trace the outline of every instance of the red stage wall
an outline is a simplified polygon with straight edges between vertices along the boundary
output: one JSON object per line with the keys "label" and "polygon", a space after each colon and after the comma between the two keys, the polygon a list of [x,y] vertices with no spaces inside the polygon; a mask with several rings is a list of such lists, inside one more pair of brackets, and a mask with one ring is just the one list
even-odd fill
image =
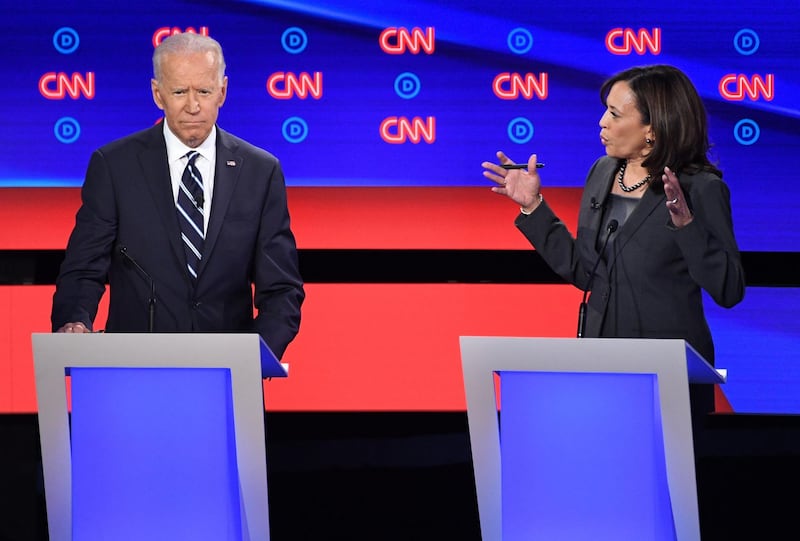
{"label": "red stage wall", "polygon": [[[567,285],[437,284],[339,284],[308,283],[300,333],[283,358],[290,364],[290,378],[266,382],[267,405],[272,411],[435,410],[465,410],[458,337],[464,335],[531,336],[574,336],[580,291]],[[289,188],[290,213],[300,249],[531,249],[512,223],[518,211],[510,201],[484,188]],[[0,286],[0,400],[0,413],[36,411],[30,333],[48,332],[52,285]],[[79,189],[3,189],[0,204],[0,249],[64,249],[79,202]],[[580,189],[545,190],[544,196],[574,232]],[[105,319],[105,302],[98,317],[99,327]]]}

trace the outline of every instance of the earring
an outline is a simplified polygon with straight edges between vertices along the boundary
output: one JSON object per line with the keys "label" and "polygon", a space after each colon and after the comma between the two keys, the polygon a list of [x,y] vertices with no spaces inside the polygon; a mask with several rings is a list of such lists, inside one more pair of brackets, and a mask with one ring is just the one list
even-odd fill
{"label": "earring", "polygon": [[648,138],[647,137],[645,141],[647,145],[653,145],[654,141],[652,139]]}

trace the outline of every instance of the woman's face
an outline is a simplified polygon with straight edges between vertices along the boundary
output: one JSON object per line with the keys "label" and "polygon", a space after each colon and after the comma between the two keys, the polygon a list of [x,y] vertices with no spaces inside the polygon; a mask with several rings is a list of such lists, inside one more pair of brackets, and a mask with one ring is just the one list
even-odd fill
{"label": "woman's face", "polygon": [[599,122],[601,128],[600,135],[601,142],[605,147],[608,156],[620,159],[641,160],[649,153],[649,146],[646,142],[647,137],[653,139],[650,126],[642,124],[642,117],[636,106],[636,99],[628,84],[622,80],[612,86],[606,100],[606,109]]}

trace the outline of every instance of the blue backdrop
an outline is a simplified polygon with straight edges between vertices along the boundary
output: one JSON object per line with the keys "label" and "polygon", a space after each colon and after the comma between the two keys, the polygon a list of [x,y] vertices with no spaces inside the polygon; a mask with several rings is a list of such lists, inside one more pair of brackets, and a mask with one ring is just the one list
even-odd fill
{"label": "blue backdrop", "polygon": [[78,186],[91,151],[104,143],[149,125],[161,116],[150,97],[151,55],[154,43],[171,30],[205,32],[219,40],[227,53],[230,97],[221,114],[220,125],[274,152],[282,160],[291,186],[469,186],[485,184],[479,163],[502,149],[521,162],[534,150],[547,165],[542,175],[547,186],[581,186],[592,160],[603,153],[597,123],[603,111],[597,88],[608,75],[635,64],[672,63],[689,73],[705,100],[709,113],[714,152],[732,189],[735,225],[742,250],[799,251],[800,231],[791,220],[799,211],[791,159],[800,153],[800,72],[796,65],[800,13],[796,1],[774,1],[757,9],[746,1],[678,1],[644,4],[638,1],[486,2],[455,0],[445,6],[435,2],[320,1],[312,3],[271,1],[137,2],[115,9],[106,2],[84,0],[77,8],[62,2],[43,0],[32,10],[21,2],[5,5],[2,37],[8,78],[0,110],[2,120],[0,186]]}

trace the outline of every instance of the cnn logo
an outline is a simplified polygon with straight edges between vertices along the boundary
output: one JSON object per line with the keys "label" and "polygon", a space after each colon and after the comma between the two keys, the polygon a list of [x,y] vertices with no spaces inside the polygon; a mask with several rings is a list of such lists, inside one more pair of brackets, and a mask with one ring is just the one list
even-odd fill
{"label": "cnn logo", "polygon": [[424,31],[420,28],[416,27],[410,30],[404,27],[391,27],[383,30],[380,35],[379,40],[379,44],[383,52],[388,54],[399,55],[408,52],[414,54],[418,54],[423,51],[430,55],[434,53],[435,49],[435,31],[433,27],[427,27]]}
{"label": "cnn logo", "polygon": [[768,74],[763,78],[759,75],[754,75],[748,78],[745,74],[727,74],[721,78],[719,85],[719,93],[725,100],[732,101],[743,101],[746,95],[751,101],[755,101],[762,97],[767,101],[772,101],[774,98],[774,74]]}
{"label": "cnn logo", "polygon": [[62,100],[68,97],[74,99],[78,99],[82,96],[90,100],[94,98],[96,94],[95,81],[95,76],[94,72],[88,72],[84,75],[78,73],[74,73],[70,75],[62,72],[48,72],[41,76],[39,82],[39,90],[41,95],[46,98],[52,100]]}
{"label": "cnn logo", "polygon": [[393,116],[383,120],[380,126],[380,136],[386,142],[392,144],[402,144],[408,141],[417,144],[423,141],[430,144],[434,143],[436,139],[436,121],[435,117],[428,117],[425,119],[418,117],[410,118]]}
{"label": "cnn logo", "polygon": [[535,96],[542,100],[547,99],[549,92],[547,73],[541,73],[537,76],[529,72],[523,76],[518,73],[503,72],[497,75],[494,79],[492,84],[493,92],[498,98],[506,100],[513,100],[522,97],[529,100]]}
{"label": "cnn logo", "polygon": [[306,99],[310,96],[316,99],[320,99],[323,93],[322,80],[322,72],[315,72],[313,76],[306,72],[302,72],[298,75],[290,72],[276,72],[269,76],[266,85],[267,91],[271,97],[276,99],[287,100],[296,96],[302,99]]}
{"label": "cnn logo", "polygon": [[633,52],[639,55],[643,55],[649,52],[654,55],[659,55],[662,49],[661,28],[655,28],[648,32],[646,29],[639,29],[637,32],[630,28],[614,28],[607,33],[605,41],[607,50],[611,53],[617,55],[629,55]]}
{"label": "cnn logo", "polygon": [[199,34],[205,36],[209,36],[209,31],[208,27],[203,26],[198,29],[192,27],[188,27],[184,29],[181,29],[177,27],[161,27],[155,31],[152,37],[152,43],[155,49],[163,40],[172,35],[182,33],[190,33]]}

